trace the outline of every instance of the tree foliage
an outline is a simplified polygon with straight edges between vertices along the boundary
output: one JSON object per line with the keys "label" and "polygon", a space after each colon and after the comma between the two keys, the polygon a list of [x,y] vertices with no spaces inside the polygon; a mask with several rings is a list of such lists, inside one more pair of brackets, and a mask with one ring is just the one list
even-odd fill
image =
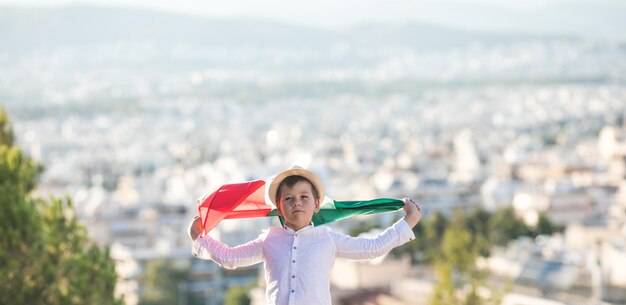
{"label": "tree foliage", "polygon": [[369,232],[370,230],[380,228],[380,225],[377,223],[368,222],[362,221],[363,222],[358,222],[355,226],[351,227],[348,232],[348,235],[353,236],[358,236],[359,234]]}
{"label": "tree foliage", "polygon": [[[504,246],[509,242],[521,236],[535,236],[541,234],[551,234],[563,230],[563,228],[553,225],[545,214],[540,214],[536,228],[530,228],[520,219],[516,216],[512,207],[499,208],[494,212],[489,212],[483,209],[475,209],[463,217],[463,230],[469,233],[472,250],[479,256],[487,257],[490,253],[490,249],[494,246]],[[450,227],[456,225],[457,220],[451,220],[442,213],[437,211],[431,216],[423,218],[413,229],[416,237],[414,241],[392,250],[392,254],[396,256],[409,254],[413,263],[422,263],[431,264],[442,255],[442,243],[444,239],[444,234]],[[360,224],[355,230],[365,227],[367,224]]]}
{"label": "tree foliage", "polygon": [[549,219],[545,213],[540,213],[538,218],[538,222],[534,231],[535,236],[536,235],[551,235],[557,232],[562,232],[564,229],[564,227],[553,224]]}
{"label": "tree foliage", "polygon": [[4,145],[9,147],[13,146],[14,136],[10,120],[4,108],[0,107],[0,145]]}
{"label": "tree foliage", "polygon": [[435,286],[433,295],[430,300],[430,305],[478,305],[491,303],[497,304],[500,300],[488,300],[481,298],[478,294],[479,288],[485,284],[486,276],[485,271],[479,269],[475,263],[480,248],[477,243],[477,239],[472,237],[471,230],[468,230],[468,226],[471,226],[471,222],[486,216],[481,212],[477,214],[473,213],[469,218],[457,211],[455,213],[450,225],[445,231],[442,243],[440,256],[435,259],[435,270],[438,280]]}
{"label": "tree foliage", "polygon": [[251,300],[248,294],[250,288],[245,286],[233,286],[226,290],[224,298],[224,305],[251,305]]}
{"label": "tree foliage", "polygon": [[511,240],[513,240],[521,236],[529,236],[533,235],[530,229],[526,225],[526,224],[517,217],[512,207],[507,207],[496,210],[490,219],[489,224],[489,239],[492,244],[504,246]]}
{"label": "tree foliage", "polygon": [[431,262],[438,256],[440,251],[441,245],[445,231],[449,224],[448,220],[441,212],[437,211],[425,224],[424,235],[423,237],[428,246],[425,251],[425,256],[426,260]]}
{"label": "tree foliage", "polygon": [[481,298],[478,292],[480,287],[484,287],[487,276],[486,272],[476,267],[476,259],[480,256],[487,257],[492,247],[498,245],[505,245],[509,242],[521,236],[532,236],[540,234],[552,234],[562,228],[553,225],[545,214],[541,214],[536,228],[530,228],[516,216],[514,210],[510,207],[499,209],[492,213],[482,209],[477,209],[465,214],[460,211],[455,211],[453,217],[449,218],[438,212],[421,220],[413,230],[416,236],[415,240],[393,250],[394,255],[411,255],[414,263],[432,264],[437,277],[437,281],[430,300],[430,305],[461,305],[498,304],[502,297],[502,291],[496,290],[491,292],[491,297],[487,299]]}
{"label": "tree foliage", "polygon": [[161,305],[178,304],[180,300],[188,298],[187,291],[181,285],[187,280],[189,271],[188,269],[180,268],[176,267],[172,261],[163,259],[149,262],[146,265],[143,284],[144,289],[139,305]]}
{"label": "tree foliage", "polygon": [[22,153],[20,149],[13,146],[12,128],[4,110],[0,106],[0,236],[0,281],[0,304],[69,304],[122,304],[121,300],[114,298],[114,289],[117,278],[113,261],[109,255],[108,249],[102,249],[96,246],[88,239],[85,229],[75,216],[71,200],[67,198],[53,198],[46,200],[33,197],[30,192],[35,188],[40,167]]}
{"label": "tree foliage", "polygon": [[490,230],[489,224],[492,214],[483,209],[476,209],[468,215],[467,220],[467,228],[471,236],[473,246],[477,252],[478,255],[483,256],[488,256],[490,252],[491,243],[489,242]]}

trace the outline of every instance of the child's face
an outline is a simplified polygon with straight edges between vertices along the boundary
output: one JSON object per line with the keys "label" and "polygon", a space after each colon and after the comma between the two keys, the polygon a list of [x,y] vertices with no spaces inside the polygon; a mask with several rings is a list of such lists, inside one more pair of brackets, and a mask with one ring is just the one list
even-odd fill
{"label": "child's face", "polygon": [[281,186],[281,194],[279,200],[278,215],[283,216],[286,226],[296,231],[308,226],[311,222],[314,213],[319,211],[319,200],[314,198],[311,183],[304,181],[298,181],[291,187],[284,185]]}

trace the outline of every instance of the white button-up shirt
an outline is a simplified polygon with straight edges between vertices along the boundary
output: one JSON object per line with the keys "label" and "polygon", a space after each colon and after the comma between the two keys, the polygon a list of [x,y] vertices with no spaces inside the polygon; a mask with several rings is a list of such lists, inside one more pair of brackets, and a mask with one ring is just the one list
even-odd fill
{"label": "white button-up shirt", "polygon": [[402,218],[375,238],[353,237],[334,232],[327,226],[309,226],[297,231],[287,228],[273,227],[251,242],[234,247],[230,247],[208,236],[198,237],[192,246],[192,254],[200,258],[212,260],[224,268],[232,269],[264,262],[266,286],[266,300],[268,305],[331,305],[329,274],[337,256],[352,259],[368,259],[384,255],[392,249],[414,239],[414,234],[407,222]]}

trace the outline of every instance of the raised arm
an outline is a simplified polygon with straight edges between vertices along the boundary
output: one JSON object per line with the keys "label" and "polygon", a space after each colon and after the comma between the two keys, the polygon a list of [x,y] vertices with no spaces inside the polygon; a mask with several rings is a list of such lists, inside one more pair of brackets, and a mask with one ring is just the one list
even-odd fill
{"label": "raised arm", "polygon": [[264,236],[260,236],[256,239],[245,244],[234,247],[230,247],[214,239],[208,235],[203,236],[199,236],[200,232],[198,223],[200,219],[196,217],[190,226],[189,235],[194,242],[192,248],[192,254],[200,259],[212,260],[221,266],[227,269],[234,269],[238,267],[243,267],[253,265],[262,262],[263,258],[263,252],[262,247]]}
{"label": "raised arm", "polygon": [[403,200],[405,204],[404,209],[406,216],[398,221],[377,236],[372,238],[364,237],[352,237],[347,235],[331,232],[331,235],[335,243],[337,251],[337,256],[353,259],[369,259],[381,256],[387,253],[394,248],[412,240],[416,237],[411,229],[418,223],[421,218],[421,210],[413,200],[406,198]]}

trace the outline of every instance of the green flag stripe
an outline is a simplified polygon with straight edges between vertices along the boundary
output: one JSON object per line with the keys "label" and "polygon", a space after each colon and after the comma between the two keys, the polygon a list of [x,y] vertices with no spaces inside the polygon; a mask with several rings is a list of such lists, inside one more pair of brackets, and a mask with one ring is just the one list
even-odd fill
{"label": "green flag stripe", "polygon": [[380,198],[366,201],[335,201],[334,204],[336,209],[349,209],[353,210],[374,208],[377,209],[382,209],[386,211],[395,210],[402,208],[404,204],[401,200],[386,198]]}
{"label": "green flag stripe", "polygon": [[[395,211],[402,208],[404,204],[401,200],[386,198],[379,198],[374,200],[362,201],[334,201],[335,209],[322,208],[319,212],[314,214],[312,220],[315,225],[321,225],[333,222],[354,216],[361,215],[366,215],[392,211]],[[277,216],[276,210],[272,210],[267,216]],[[281,224],[284,224],[284,219],[279,217]]]}

